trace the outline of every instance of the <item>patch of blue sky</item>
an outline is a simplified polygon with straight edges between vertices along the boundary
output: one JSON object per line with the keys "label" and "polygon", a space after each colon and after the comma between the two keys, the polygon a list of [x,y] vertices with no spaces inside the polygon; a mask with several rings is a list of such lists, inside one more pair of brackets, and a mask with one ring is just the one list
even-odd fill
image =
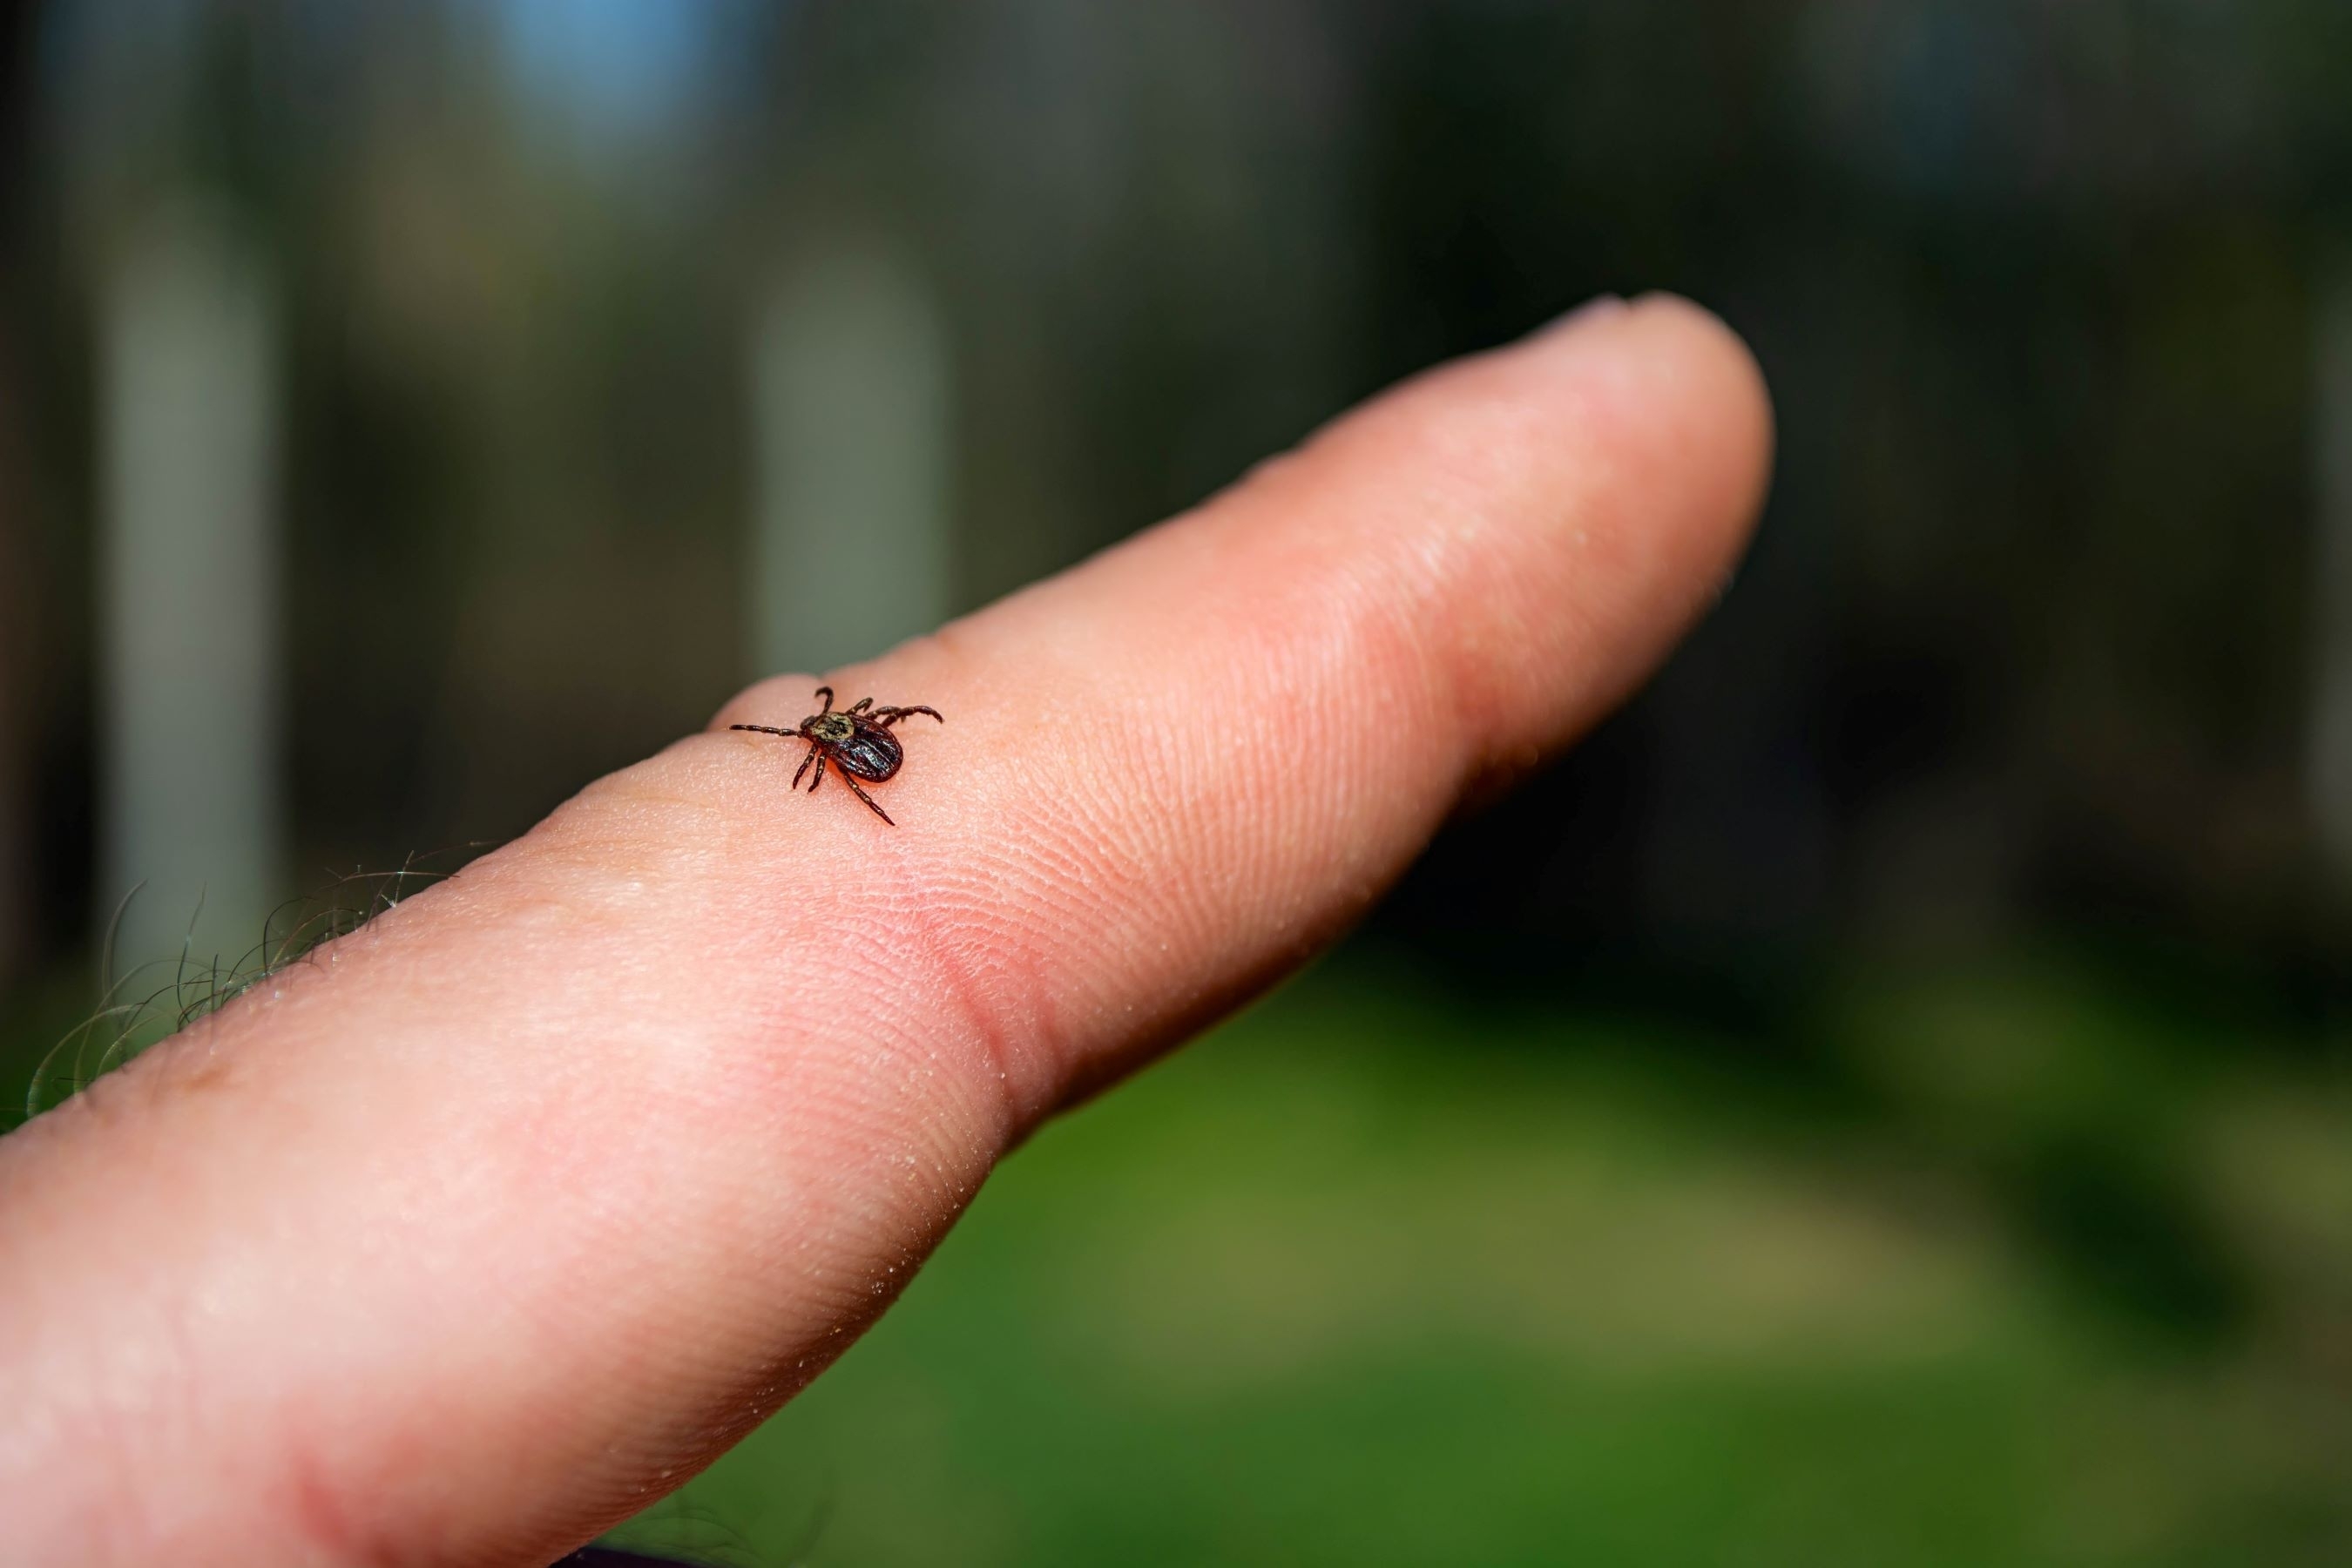
{"label": "patch of blue sky", "polygon": [[693,113],[719,63],[724,36],[733,29],[736,8],[721,0],[478,0],[492,12],[500,46],[520,86],[584,129],[636,134],[653,132]]}

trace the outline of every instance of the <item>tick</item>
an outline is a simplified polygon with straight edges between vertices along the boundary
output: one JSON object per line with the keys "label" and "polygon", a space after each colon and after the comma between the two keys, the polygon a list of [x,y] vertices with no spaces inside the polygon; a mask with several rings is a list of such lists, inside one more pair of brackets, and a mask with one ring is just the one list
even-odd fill
{"label": "tick", "polygon": [[942,715],[928,706],[875,707],[869,696],[841,711],[833,710],[834,689],[828,686],[816,689],[824,710],[803,719],[795,729],[738,723],[730,728],[807,740],[811,749],[792,779],[794,789],[814,763],[815,773],[807,788],[813,794],[824,779],[828,763],[838,770],[846,785],[887,825],[896,824],[860,785],[858,780],[879,784],[898,773],[904,761],[903,747],[889,727],[916,713],[925,714],[943,723]]}

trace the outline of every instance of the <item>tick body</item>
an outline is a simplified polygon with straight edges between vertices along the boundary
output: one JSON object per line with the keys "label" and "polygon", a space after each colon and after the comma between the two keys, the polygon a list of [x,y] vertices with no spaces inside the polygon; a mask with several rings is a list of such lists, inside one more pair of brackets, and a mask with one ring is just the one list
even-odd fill
{"label": "tick body", "polygon": [[833,688],[824,686],[815,691],[824,707],[819,713],[804,718],[795,729],[737,723],[730,729],[798,738],[811,746],[793,778],[793,788],[814,767],[808,789],[813,794],[824,779],[828,764],[836,769],[848,787],[886,824],[896,825],[857,782],[886,782],[898,772],[904,761],[903,746],[890,730],[898,721],[919,712],[944,722],[938,711],[926,706],[875,707],[870,697],[861,699],[847,710],[835,710]]}

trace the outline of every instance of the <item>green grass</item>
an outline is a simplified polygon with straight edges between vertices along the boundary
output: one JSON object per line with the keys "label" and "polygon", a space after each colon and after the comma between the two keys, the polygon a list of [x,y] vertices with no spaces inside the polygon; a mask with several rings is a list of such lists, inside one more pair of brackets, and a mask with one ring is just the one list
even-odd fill
{"label": "green grass", "polygon": [[[2339,1563],[2352,1559],[2352,1381],[2342,1361],[2352,1235],[2352,1103],[2250,1068],[2228,1076],[2100,996],[2021,970],[1901,989],[1877,984],[1822,1012],[1847,1080],[1822,1093],[1784,1092],[1740,1055],[1661,1027],[1478,1009],[1347,963],[1329,967],[1036,1141],[1008,1162],[898,1307],[828,1375],[635,1534],[677,1547],[731,1540],[728,1562],[890,1564],[1298,1563],[1856,1565]],[[2067,1228],[2044,1224],[2046,1148],[2074,1150],[2098,1194],[2107,1155],[2159,1167],[2155,1200],[2128,1181],[2084,1212],[2146,1248],[2214,1245],[2242,1307],[2200,1336],[2160,1332],[2174,1277],[2079,1270]]]}

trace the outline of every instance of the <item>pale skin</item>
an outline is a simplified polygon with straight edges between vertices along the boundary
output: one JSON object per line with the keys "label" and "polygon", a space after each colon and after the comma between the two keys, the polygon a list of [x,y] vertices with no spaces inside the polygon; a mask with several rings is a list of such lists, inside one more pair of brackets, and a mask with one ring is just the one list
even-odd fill
{"label": "pale skin", "polygon": [[[1566,743],[1635,686],[1721,589],[1757,510],[1769,463],[1770,416],[1753,362],[1715,320],[1677,300],[1601,306],[1517,345],[1438,369],[1376,399],[1192,512],[871,663],[823,675],[840,690],[936,705],[952,722],[910,734],[884,826],[845,794],[793,794],[790,750],[730,723],[796,724],[820,677],[796,671],[742,691],[701,732],[586,789],[529,834],[0,1142],[0,1521],[16,1563],[543,1564],[685,1479],[812,1379],[887,1307],[1003,1155],[1055,1110],[1114,1080],[1275,980],[1358,919],[1451,814]],[[1312,766],[1254,770],[1224,722],[1265,702],[1316,733]]]}

